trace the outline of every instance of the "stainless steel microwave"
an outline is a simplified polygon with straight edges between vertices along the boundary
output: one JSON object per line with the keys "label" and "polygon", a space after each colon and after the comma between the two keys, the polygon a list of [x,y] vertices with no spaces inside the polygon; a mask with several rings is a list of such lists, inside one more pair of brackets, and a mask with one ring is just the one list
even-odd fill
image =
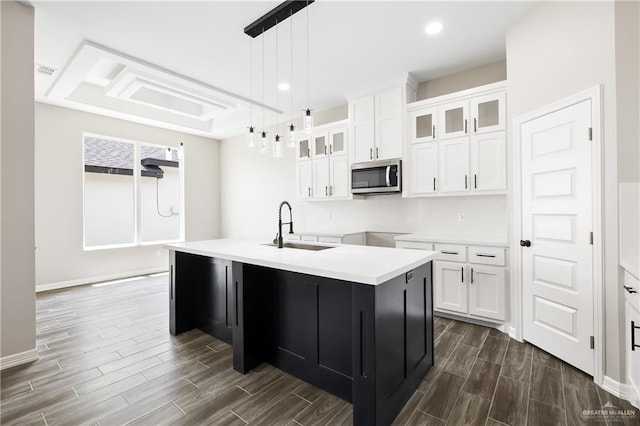
{"label": "stainless steel microwave", "polygon": [[377,194],[401,192],[401,159],[390,160],[353,164],[351,167],[351,192],[354,194]]}

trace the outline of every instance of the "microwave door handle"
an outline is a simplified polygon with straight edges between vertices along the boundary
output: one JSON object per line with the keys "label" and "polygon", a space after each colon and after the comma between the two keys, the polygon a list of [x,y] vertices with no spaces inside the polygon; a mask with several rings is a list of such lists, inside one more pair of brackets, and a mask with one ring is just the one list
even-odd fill
{"label": "microwave door handle", "polygon": [[386,185],[387,187],[391,187],[390,176],[391,166],[386,166]]}

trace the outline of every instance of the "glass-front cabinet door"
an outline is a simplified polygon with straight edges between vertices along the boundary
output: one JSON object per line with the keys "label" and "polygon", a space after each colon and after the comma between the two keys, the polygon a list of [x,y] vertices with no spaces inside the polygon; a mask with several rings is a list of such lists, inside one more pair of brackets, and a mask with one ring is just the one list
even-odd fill
{"label": "glass-front cabinet door", "polygon": [[417,143],[435,141],[437,138],[437,108],[429,108],[411,113],[410,118],[410,135],[412,143]]}
{"label": "glass-front cabinet door", "polygon": [[297,145],[297,159],[311,159],[311,136],[306,134],[301,136],[298,140]]}
{"label": "glass-front cabinet door", "polygon": [[469,102],[465,100],[444,105],[440,108],[439,115],[440,126],[438,130],[440,139],[450,138],[464,136],[469,134]]}
{"label": "glass-front cabinet door", "polygon": [[342,128],[336,129],[329,132],[329,154],[334,155],[345,154],[347,149],[347,140],[348,130],[347,126]]}
{"label": "glass-front cabinet door", "polygon": [[506,111],[505,99],[506,97],[504,92],[473,98],[470,103],[472,122],[472,130],[473,134],[486,133],[505,129]]}
{"label": "glass-front cabinet door", "polygon": [[320,133],[315,133],[313,136],[313,154],[314,158],[318,158],[325,157],[328,153],[329,150],[328,145],[329,145],[328,140],[328,132],[322,132]]}

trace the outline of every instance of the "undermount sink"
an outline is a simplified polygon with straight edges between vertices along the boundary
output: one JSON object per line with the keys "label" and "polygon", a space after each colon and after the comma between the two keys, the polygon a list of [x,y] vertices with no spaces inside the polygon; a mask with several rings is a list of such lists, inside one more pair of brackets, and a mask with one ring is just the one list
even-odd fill
{"label": "undermount sink", "polygon": [[[285,242],[283,244],[283,248],[301,249],[306,250],[317,251],[334,248],[335,247],[329,246],[325,246],[309,244],[301,244],[297,243]],[[277,244],[271,243],[266,243],[267,246],[277,247]]]}

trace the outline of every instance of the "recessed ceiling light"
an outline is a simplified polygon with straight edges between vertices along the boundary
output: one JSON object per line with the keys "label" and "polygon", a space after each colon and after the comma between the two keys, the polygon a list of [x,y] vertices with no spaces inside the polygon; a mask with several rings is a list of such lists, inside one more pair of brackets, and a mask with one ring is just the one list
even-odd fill
{"label": "recessed ceiling light", "polygon": [[290,85],[289,84],[285,82],[282,82],[278,84],[278,89],[282,91],[286,91],[290,89]]}
{"label": "recessed ceiling light", "polygon": [[444,25],[440,22],[433,22],[428,24],[425,28],[425,30],[426,34],[430,35],[434,35],[440,33]]}

